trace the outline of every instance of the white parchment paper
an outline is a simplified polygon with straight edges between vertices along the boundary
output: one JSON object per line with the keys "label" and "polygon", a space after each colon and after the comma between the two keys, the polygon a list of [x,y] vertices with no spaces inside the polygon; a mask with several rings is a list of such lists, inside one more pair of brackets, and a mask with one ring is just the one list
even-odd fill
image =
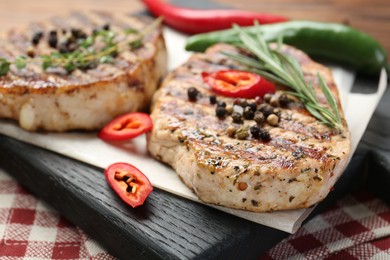
{"label": "white parchment paper", "polygon": [[[19,128],[16,124],[6,120],[0,120],[0,132],[16,139],[30,143],[98,167],[105,168],[112,163],[121,161],[133,164],[146,174],[154,186],[185,198],[200,202],[196,196],[183,184],[172,169],[160,163],[149,156],[146,149],[146,141],[144,135],[134,140],[116,145],[106,143],[97,138],[95,133],[30,133]],[[387,81],[386,71],[382,70],[377,92],[373,94],[360,94],[350,93],[354,79],[354,73],[338,68],[333,68],[333,72],[336,83],[339,87],[342,104],[352,136],[352,152],[355,150],[380,99],[386,89]],[[299,228],[303,220],[309,215],[313,208],[309,209],[292,210],[269,213],[256,213],[215,206],[211,206],[218,209],[248,220],[288,232],[293,233]],[[187,59],[190,54],[184,50],[185,36],[169,29],[164,30],[169,56],[169,70],[177,67]]]}

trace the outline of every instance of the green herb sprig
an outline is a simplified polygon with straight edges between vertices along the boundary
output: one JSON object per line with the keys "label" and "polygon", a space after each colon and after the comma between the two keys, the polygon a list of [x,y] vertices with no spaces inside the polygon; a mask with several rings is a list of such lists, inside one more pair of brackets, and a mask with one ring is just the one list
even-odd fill
{"label": "green herb sprig", "polygon": [[[148,34],[162,22],[162,18],[160,17],[141,32],[131,28],[123,30],[125,35],[133,34],[137,36],[132,39],[125,41],[115,41],[117,35],[114,31],[104,30],[97,31],[86,38],[79,41],[76,49],[67,53],[54,52],[48,55],[43,55],[33,58],[29,58],[25,56],[18,56],[12,62],[0,57],[0,76],[6,75],[10,70],[12,64],[19,70],[20,70],[26,67],[28,63],[40,63],[43,70],[46,70],[50,68],[64,68],[68,74],[77,69],[84,70],[93,68],[102,63],[112,63],[115,57],[121,52],[128,50],[134,50],[140,48],[143,44],[144,37]],[[102,42],[103,46],[97,50],[93,47],[98,40]]]}
{"label": "green herb sprig", "polygon": [[238,33],[240,38],[239,47],[244,48],[256,56],[256,59],[242,54],[234,54],[225,52],[224,54],[233,59],[247,66],[250,71],[258,74],[269,80],[282,85],[290,87],[293,91],[289,93],[299,98],[307,110],[311,114],[323,123],[331,127],[342,130],[342,123],[337,103],[326,82],[320,74],[317,74],[322,92],[326,98],[329,107],[324,106],[319,102],[312,85],[304,80],[304,76],[300,66],[297,60],[290,56],[282,53],[280,49],[281,45],[281,37],[279,41],[277,49],[271,49],[261,35],[260,29],[256,35],[248,34],[238,26],[234,26]]}

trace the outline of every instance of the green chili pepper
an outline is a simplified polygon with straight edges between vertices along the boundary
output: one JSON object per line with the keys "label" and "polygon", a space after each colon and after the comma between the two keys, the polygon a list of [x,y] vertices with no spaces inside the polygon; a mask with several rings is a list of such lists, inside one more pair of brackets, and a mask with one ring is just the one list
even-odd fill
{"label": "green chili pepper", "polygon": [[[344,65],[356,70],[365,74],[374,74],[379,72],[381,68],[386,66],[387,58],[387,54],[383,47],[372,37],[358,30],[345,25],[333,23],[326,23],[307,21],[292,21],[280,23],[259,26],[264,38],[267,42],[277,41],[281,36],[284,43],[299,48],[314,58],[318,58]],[[186,45],[186,50],[193,51],[203,51],[213,44],[221,42],[230,43],[239,43],[239,37],[234,29],[218,31],[195,35],[188,39]],[[258,28],[254,26],[242,27],[249,33],[254,34],[258,32]]]}

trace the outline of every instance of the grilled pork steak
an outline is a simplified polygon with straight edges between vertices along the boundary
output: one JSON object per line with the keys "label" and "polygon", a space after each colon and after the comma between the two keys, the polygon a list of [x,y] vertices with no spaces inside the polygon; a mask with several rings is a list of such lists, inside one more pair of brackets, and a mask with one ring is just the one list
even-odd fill
{"label": "grilled pork steak", "polygon": [[[160,79],[166,73],[166,53],[161,26],[154,29],[145,36],[143,45],[135,49],[118,52],[112,63],[100,63],[85,70],[78,69],[69,74],[62,68],[50,68],[46,71],[42,69],[42,61],[27,62],[27,66],[22,70],[18,70],[12,65],[10,72],[0,78],[0,117],[16,119],[22,128],[32,131],[39,129],[54,131],[64,131],[74,129],[97,129],[101,127],[114,117],[123,113],[141,110],[148,108],[152,96],[158,85]],[[82,13],[78,12],[66,17],[55,17],[45,22],[31,24],[26,28],[22,28],[10,30],[0,38],[0,57],[11,61],[22,55],[37,57],[55,52],[70,53],[76,41],[92,34],[94,30],[102,30],[111,31],[116,33],[115,39],[125,41],[134,36],[135,31],[143,32],[151,24],[152,20],[144,17],[138,17],[100,12]]]}
{"label": "grilled pork steak", "polygon": [[[217,102],[225,102],[227,109],[240,114],[253,107],[253,112],[262,111],[262,115],[274,114],[278,120],[261,123],[261,118],[252,118],[250,114],[241,122],[232,116],[217,117],[215,100],[209,97],[215,95],[207,84],[202,81],[201,73],[230,69],[240,69],[239,65],[223,56],[220,51],[238,52],[237,48],[227,45],[220,44],[212,47],[203,54],[195,54],[183,65],[171,73],[165,80],[161,88],[155,95],[152,116],[154,128],[148,139],[148,149],[154,157],[172,166],[184,182],[202,201],[228,207],[258,212],[309,207],[323,199],[340,176],[348,161],[350,150],[350,135],[343,117],[344,128],[341,132],[320,123],[305,110],[299,100],[277,93],[279,99],[272,98],[266,102],[254,104],[254,100],[237,100],[217,95]],[[312,82],[320,101],[324,103],[326,99],[319,90],[317,79],[317,72],[321,73],[338,101],[338,92],[329,69],[311,60],[301,51],[286,46],[283,51],[297,58],[302,67],[306,80]],[[199,91],[196,100],[189,98],[188,88],[194,88]],[[253,132],[250,127],[257,125],[256,120],[260,123],[260,128]],[[230,129],[237,129],[235,134]]]}

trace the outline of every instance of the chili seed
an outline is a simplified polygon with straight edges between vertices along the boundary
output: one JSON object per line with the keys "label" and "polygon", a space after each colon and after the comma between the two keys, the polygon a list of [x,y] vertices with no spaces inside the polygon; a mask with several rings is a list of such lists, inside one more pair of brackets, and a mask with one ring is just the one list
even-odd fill
{"label": "chili seed", "polygon": [[270,135],[268,131],[264,129],[261,129],[259,134],[259,138],[265,141],[269,141],[270,139]]}
{"label": "chili seed", "polygon": [[265,119],[265,117],[263,113],[259,111],[257,111],[256,113],[255,111],[254,117],[254,121],[258,124],[260,125],[264,123]]}
{"label": "chili seed", "polygon": [[217,117],[222,118],[226,116],[227,112],[225,108],[220,106],[217,106],[216,109],[216,115]]}
{"label": "chili seed", "polygon": [[217,102],[217,97],[214,95],[213,95],[209,97],[210,103],[211,104],[216,104]]}
{"label": "chili seed", "polygon": [[226,130],[227,135],[230,137],[234,137],[236,133],[237,129],[233,126],[229,126]]}
{"label": "chili seed", "polygon": [[254,125],[250,127],[250,131],[253,137],[255,138],[259,138],[260,132],[260,128],[256,125]]}
{"label": "chili seed", "polygon": [[279,121],[279,117],[278,116],[274,114],[270,114],[267,118],[267,123],[271,125],[271,126],[275,126],[277,125]]}
{"label": "chili seed", "polygon": [[38,31],[40,32],[36,32],[33,36],[32,39],[32,43],[33,45],[37,45],[43,36],[43,32],[42,31]]}
{"label": "chili seed", "polygon": [[243,117],[248,120],[249,120],[253,119],[254,115],[254,113],[252,109],[250,108],[252,107],[247,106],[244,108]]}
{"label": "chili seed", "polygon": [[190,87],[187,91],[188,97],[190,101],[196,101],[197,99],[197,95],[198,97],[199,91],[194,87]]}
{"label": "chili seed", "polygon": [[233,112],[232,114],[232,118],[234,123],[242,124],[243,122],[243,120],[241,114],[237,113],[238,112]]}
{"label": "chili seed", "polygon": [[243,140],[249,137],[249,133],[247,128],[243,126],[241,127],[236,131],[236,135],[237,139],[242,140]]}

